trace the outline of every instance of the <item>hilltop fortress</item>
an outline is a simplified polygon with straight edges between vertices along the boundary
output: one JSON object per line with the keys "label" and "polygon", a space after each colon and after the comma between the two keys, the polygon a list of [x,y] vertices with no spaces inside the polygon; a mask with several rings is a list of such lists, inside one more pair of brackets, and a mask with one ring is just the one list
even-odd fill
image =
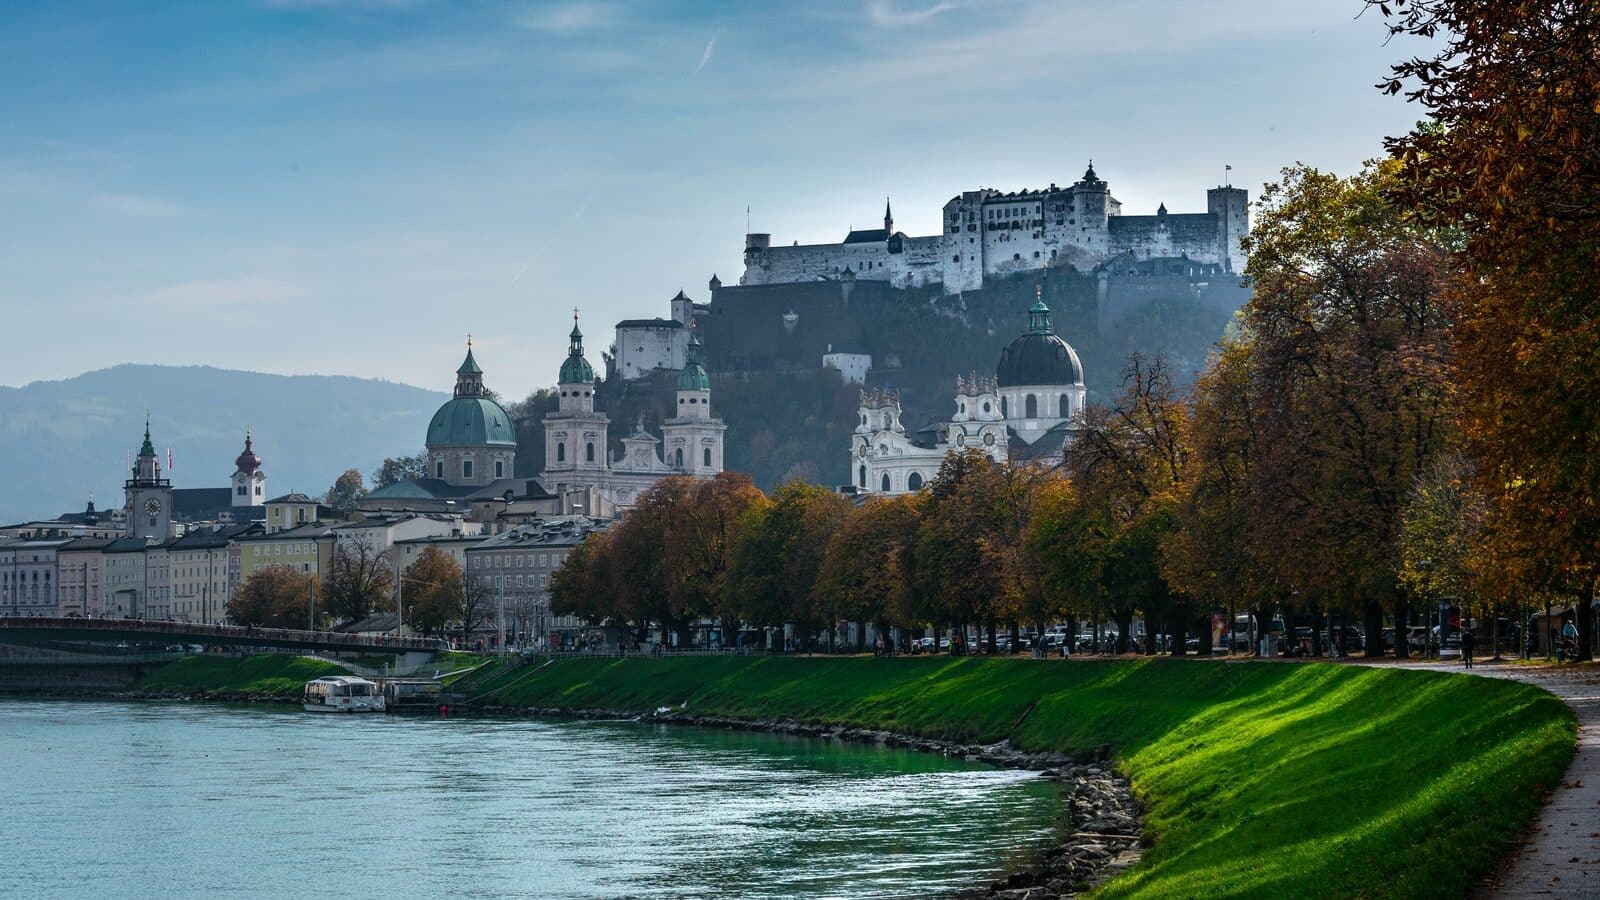
{"label": "hilltop fortress", "polygon": [[1248,233],[1248,193],[1243,189],[1224,185],[1208,190],[1206,213],[1171,214],[1162,203],[1153,216],[1122,215],[1122,204],[1111,195],[1108,183],[1098,177],[1091,163],[1080,181],[1070,186],[1005,193],[985,188],[962,192],[944,205],[942,234],[914,238],[896,230],[887,201],[882,229],[850,230],[840,244],[773,246],[770,233],[746,234],[742,286],[847,280],[878,281],[900,289],[941,285],[945,295],[980,290],[988,279],[1061,266],[1085,273],[1118,269],[1121,261],[1145,270],[1153,259],[1185,262],[1194,274],[1241,273],[1245,262],[1240,240]]}

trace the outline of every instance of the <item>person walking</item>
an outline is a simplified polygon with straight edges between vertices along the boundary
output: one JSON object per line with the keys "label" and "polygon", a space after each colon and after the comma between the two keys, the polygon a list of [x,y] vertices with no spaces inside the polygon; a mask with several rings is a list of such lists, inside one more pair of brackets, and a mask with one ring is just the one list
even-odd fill
{"label": "person walking", "polygon": [[1475,646],[1475,633],[1470,629],[1465,629],[1461,636],[1461,646],[1464,664],[1465,668],[1469,669],[1473,668],[1473,654]]}

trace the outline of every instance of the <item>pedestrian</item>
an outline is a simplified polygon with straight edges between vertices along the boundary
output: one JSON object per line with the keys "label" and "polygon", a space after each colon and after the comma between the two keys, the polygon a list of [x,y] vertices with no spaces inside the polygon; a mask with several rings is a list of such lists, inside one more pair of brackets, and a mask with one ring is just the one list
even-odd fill
{"label": "pedestrian", "polygon": [[1463,631],[1461,638],[1461,646],[1464,663],[1465,668],[1469,669],[1473,668],[1473,654],[1475,646],[1475,636],[1472,630],[1468,629]]}

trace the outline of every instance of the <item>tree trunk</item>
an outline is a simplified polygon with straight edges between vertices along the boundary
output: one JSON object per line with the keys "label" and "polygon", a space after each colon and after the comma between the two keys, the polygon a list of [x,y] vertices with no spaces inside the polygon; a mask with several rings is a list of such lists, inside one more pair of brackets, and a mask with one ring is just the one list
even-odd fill
{"label": "tree trunk", "polygon": [[1574,658],[1579,661],[1588,661],[1593,659],[1594,638],[1594,619],[1592,606],[1595,589],[1594,580],[1585,576],[1583,584],[1577,594],[1577,602],[1574,612],[1578,632],[1576,653]]}
{"label": "tree trunk", "polygon": [[1117,653],[1122,654],[1128,652],[1128,643],[1131,630],[1131,623],[1134,612],[1132,608],[1116,609],[1116,623],[1118,627],[1117,648]]}
{"label": "tree trunk", "polygon": [[1187,632],[1189,624],[1189,617],[1186,605],[1181,604],[1176,606],[1170,616],[1169,639],[1171,643],[1169,654],[1174,657],[1182,657],[1186,655]]}
{"label": "tree trunk", "polygon": [[1393,613],[1395,637],[1395,655],[1397,659],[1404,659],[1409,657],[1408,635],[1409,621],[1409,597],[1405,591],[1397,591],[1393,599]]}
{"label": "tree trunk", "polygon": [[987,649],[988,654],[993,655],[997,652],[997,620],[993,617],[987,618],[986,627],[988,644]]}
{"label": "tree trunk", "polygon": [[[1376,658],[1384,655],[1384,651],[1382,634],[1383,610],[1382,606],[1376,599],[1369,599],[1365,604],[1363,609],[1364,617],[1365,643],[1364,656],[1368,658]],[[1398,646],[1401,633],[1397,628],[1396,633],[1396,642]]]}
{"label": "tree trunk", "polygon": [[1020,629],[1017,621],[1011,620],[1009,624],[1010,651],[1014,654],[1020,651]]}

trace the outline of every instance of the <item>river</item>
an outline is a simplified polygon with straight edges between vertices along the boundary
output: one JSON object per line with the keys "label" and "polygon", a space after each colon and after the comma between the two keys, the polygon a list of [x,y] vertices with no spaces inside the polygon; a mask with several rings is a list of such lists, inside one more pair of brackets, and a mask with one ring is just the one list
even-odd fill
{"label": "river", "polygon": [[996,770],[922,753],[784,736],[647,724],[319,715],[283,708],[2,698],[0,702],[0,781],[6,801],[0,824],[0,896],[54,897],[380,896],[391,897],[922,897],[972,886],[1034,859],[1058,837],[1062,805],[1055,785],[1030,773]]}

